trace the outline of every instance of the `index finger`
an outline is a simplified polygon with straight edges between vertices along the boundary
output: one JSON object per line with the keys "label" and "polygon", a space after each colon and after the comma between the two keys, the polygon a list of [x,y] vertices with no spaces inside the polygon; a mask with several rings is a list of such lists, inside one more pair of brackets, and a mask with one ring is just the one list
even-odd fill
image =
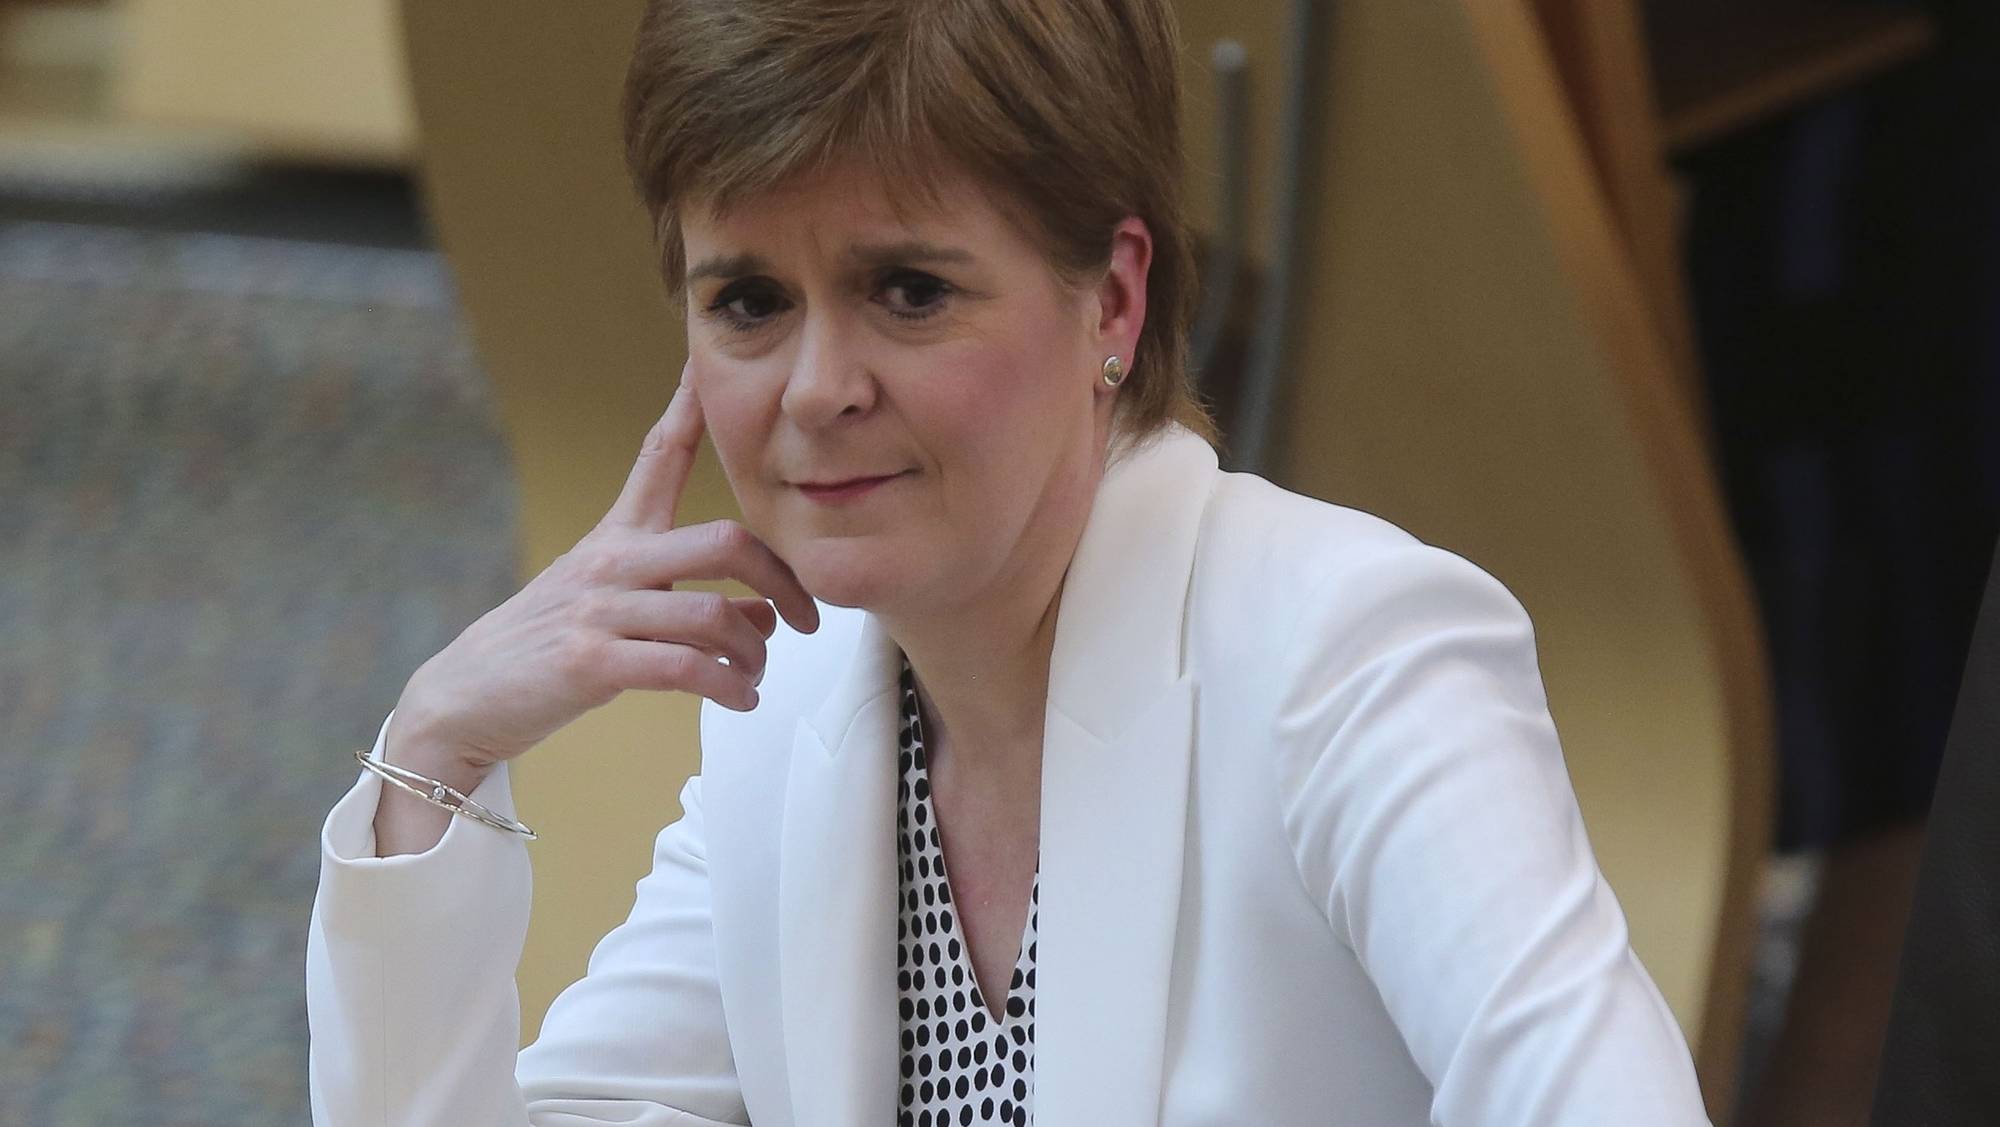
{"label": "index finger", "polygon": [[620,494],[607,515],[608,520],[630,527],[662,531],[675,526],[678,507],[705,429],[699,401],[689,381],[690,360],[663,415],[648,432],[639,455]]}

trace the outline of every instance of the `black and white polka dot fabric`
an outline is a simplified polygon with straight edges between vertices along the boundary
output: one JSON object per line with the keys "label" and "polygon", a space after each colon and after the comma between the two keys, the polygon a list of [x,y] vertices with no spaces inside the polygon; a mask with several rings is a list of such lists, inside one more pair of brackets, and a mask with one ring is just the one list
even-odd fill
{"label": "black and white polka dot fabric", "polygon": [[1002,1019],[996,1022],[979,990],[955,912],[930,794],[915,682],[906,658],[901,673],[902,704],[898,827],[901,871],[898,952],[901,1028],[900,1127],[962,1127],[969,1124],[1003,1124],[1021,1127],[1033,1123],[1034,1001],[1039,866],[1031,897],[1030,910]]}

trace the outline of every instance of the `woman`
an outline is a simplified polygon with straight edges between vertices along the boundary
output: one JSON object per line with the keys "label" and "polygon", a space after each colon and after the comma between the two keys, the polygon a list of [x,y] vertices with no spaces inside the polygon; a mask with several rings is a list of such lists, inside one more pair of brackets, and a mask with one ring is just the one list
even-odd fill
{"label": "woman", "polygon": [[[666,279],[685,299],[691,353],[679,387],[607,517],[569,553],[417,671],[383,728],[357,786],[329,814],[308,961],[314,1115],[321,1124],[1291,1124],[1705,1124],[1686,1045],[1627,937],[1586,841],[1538,674],[1531,623],[1507,589],[1475,566],[1372,516],[1221,471],[1183,365],[1193,281],[1181,205],[1175,29],[1164,0],[854,0],[841,4],[675,0],[648,9],[626,93],[628,158],[659,231]],[[508,763],[582,712],[634,687],[700,693],[703,760],[633,905],[519,1056],[514,969],[527,927],[529,856],[509,821]],[[702,434],[712,439],[744,520],[675,528],[676,502]],[[472,794],[499,826],[475,824],[383,782],[389,764]],[[763,597],[732,599],[672,589],[679,580],[728,575]]]}

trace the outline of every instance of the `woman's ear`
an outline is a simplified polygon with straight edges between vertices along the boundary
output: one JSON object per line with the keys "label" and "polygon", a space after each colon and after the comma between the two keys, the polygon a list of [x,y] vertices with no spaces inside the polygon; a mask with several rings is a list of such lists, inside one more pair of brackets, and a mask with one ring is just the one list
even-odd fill
{"label": "woman's ear", "polygon": [[1119,355],[1129,371],[1133,362],[1133,354],[1145,321],[1148,275],[1153,247],[1151,235],[1144,221],[1136,216],[1127,216],[1113,229],[1109,266],[1097,289],[1097,335],[1105,355]]}

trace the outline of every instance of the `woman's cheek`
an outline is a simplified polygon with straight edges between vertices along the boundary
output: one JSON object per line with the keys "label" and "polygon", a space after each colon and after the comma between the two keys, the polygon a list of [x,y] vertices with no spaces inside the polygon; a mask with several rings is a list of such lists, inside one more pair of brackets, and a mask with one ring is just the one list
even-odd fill
{"label": "woman's cheek", "polygon": [[700,339],[698,326],[690,325],[688,336],[689,346],[684,378],[692,386],[703,403],[706,412],[709,397],[712,392],[714,382],[712,370],[714,365],[710,348]]}
{"label": "woman's cheek", "polygon": [[718,379],[713,364],[691,356],[686,377],[692,386],[701,407],[703,429],[715,450],[729,484],[741,496],[740,470],[744,450],[739,406],[732,401],[726,379]]}

